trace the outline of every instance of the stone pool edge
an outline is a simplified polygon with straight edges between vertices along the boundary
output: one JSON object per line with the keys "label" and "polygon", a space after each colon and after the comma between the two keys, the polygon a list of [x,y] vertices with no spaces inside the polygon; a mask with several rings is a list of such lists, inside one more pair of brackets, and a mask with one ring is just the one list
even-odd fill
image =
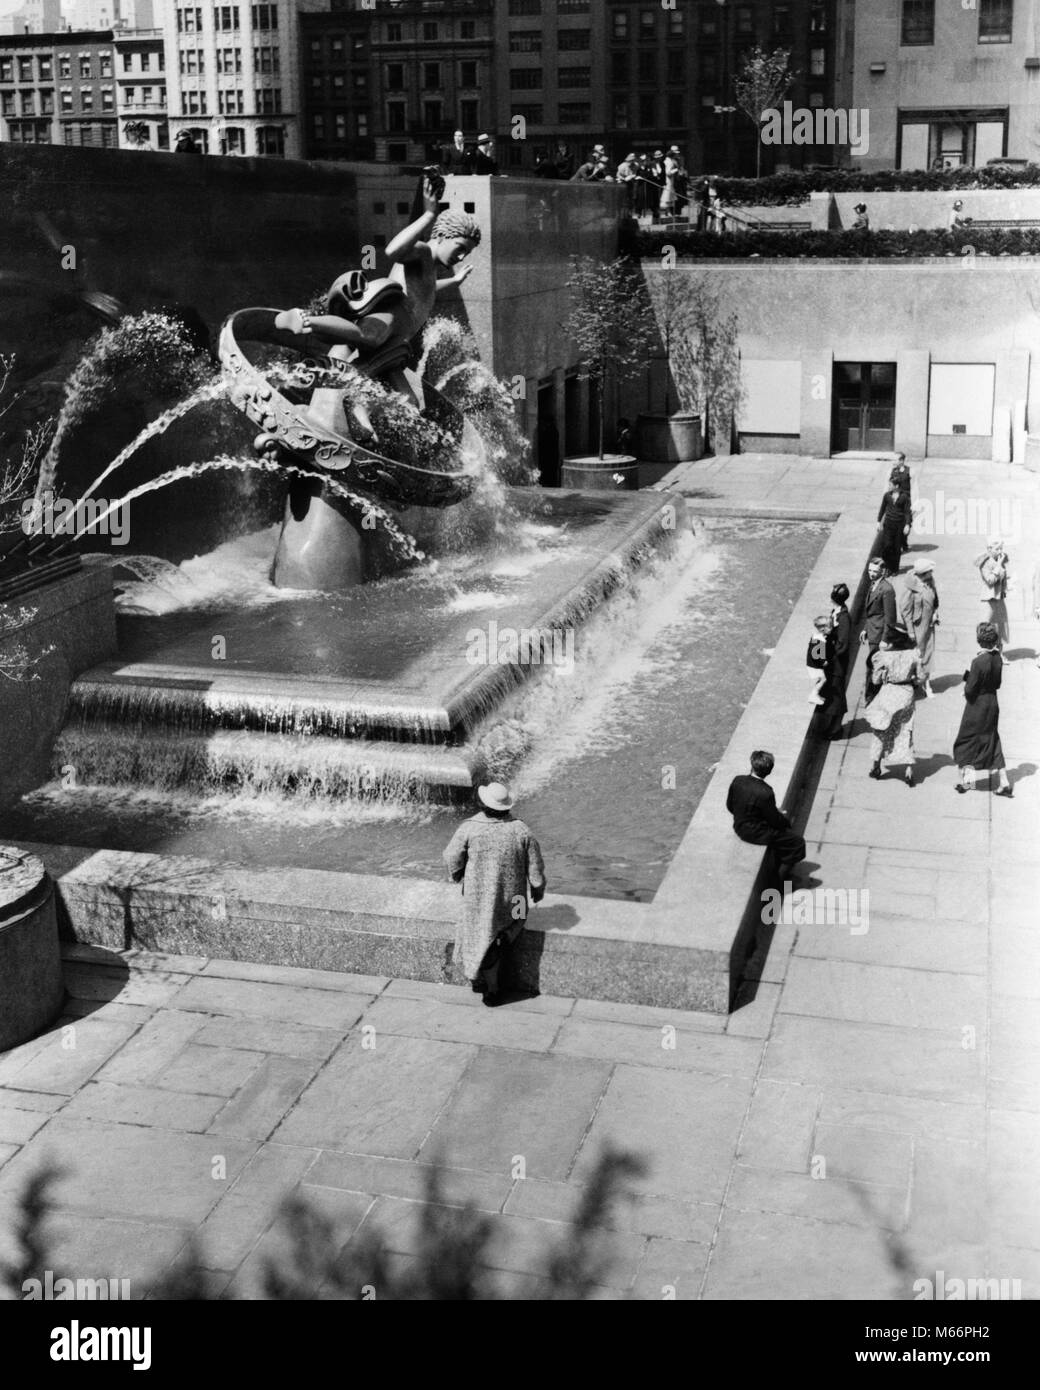
{"label": "stone pool edge", "polygon": [[[873,538],[873,518],[865,508],[829,509],[721,508],[687,498],[689,513],[829,522],[833,526],[652,902],[642,903],[555,894],[533,911],[518,959],[521,982],[544,993],[718,1013],[729,1013],[744,959],[753,943],[763,864],[762,852],[735,839],[723,804],[733,772],[744,771],[752,747],[769,747],[778,759],[773,781],[779,802],[791,805],[806,783],[808,707],[804,659],[806,633],[838,577],[857,580],[863,572],[865,531]],[[40,856],[57,882],[60,920],[65,939],[120,950],[137,949],[458,983],[450,960],[459,890],[448,884],[319,870],[245,868],[182,857],[23,842],[22,847]]]}

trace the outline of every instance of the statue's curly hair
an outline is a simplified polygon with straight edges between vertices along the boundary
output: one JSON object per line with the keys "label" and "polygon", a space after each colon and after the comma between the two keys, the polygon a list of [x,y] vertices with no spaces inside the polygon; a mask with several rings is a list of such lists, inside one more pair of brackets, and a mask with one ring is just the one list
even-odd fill
{"label": "statue's curly hair", "polygon": [[479,245],[481,240],[481,230],[475,219],[471,215],[448,211],[440,213],[435,221],[431,230],[431,237],[447,239],[464,238],[472,241],[475,245]]}

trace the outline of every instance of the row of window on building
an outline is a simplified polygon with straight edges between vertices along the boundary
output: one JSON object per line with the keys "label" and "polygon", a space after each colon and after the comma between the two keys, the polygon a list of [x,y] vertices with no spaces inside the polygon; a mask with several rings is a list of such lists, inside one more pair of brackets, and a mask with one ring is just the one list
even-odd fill
{"label": "row of window on building", "polygon": [[[236,46],[216,49],[215,60],[215,70],[218,75],[242,73],[242,50]],[[280,73],[280,49],[273,47],[265,46],[253,49],[253,62],[255,71],[267,74]],[[201,50],[190,48],[181,50],[179,54],[179,70],[182,75],[205,76],[205,53]]]}
{"label": "row of window on building", "polygon": [[[211,10],[205,10],[201,7],[179,7],[176,12],[177,32],[183,34],[204,33],[204,15],[212,16],[212,29],[217,32],[235,32],[241,29],[240,6],[214,5]],[[278,27],[278,6],[273,3],[253,4],[248,10],[252,29],[259,31],[276,31]]]}
{"label": "row of window on building", "polygon": [[[24,83],[53,81],[55,77],[55,59],[47,54],[15,57],[7,55],[0,56],[0,84],[13,82]],[[95,69],[95,54],[81,52],[76,59],[76,72],[81,82],[114,77],[114,55],[110,53],[96,54],[97,65]],[[155,53],[126,51],[121,56],[121,72],[126,73],[152,71],[152,58],[156,57],[155,72],[165,71],[165,58],[163,52]],[[56,59],[58,80],[72,79],[74,60],[72,54],[59,54]]]}

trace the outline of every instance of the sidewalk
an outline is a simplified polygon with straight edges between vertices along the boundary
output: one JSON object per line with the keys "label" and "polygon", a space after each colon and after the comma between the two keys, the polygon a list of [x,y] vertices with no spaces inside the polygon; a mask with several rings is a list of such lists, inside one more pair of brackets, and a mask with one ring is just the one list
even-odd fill
{"label": "sidewalk", "polygon": [[[1011,601],[1012,663],[1005,669],[1000,725],[1016,798],[955,794],[950,750],[962,707],[959,676],[975,652],[974,626],[981,613],[972,561],[985,537],[912,538],[935,561],[942,615],[933,699],[917,706],[918,787],[870,779],[865,722],[830,750],[806,835],[823,887],[870,891],[867,929],[806,923],[778,926],[754,1001],[729,1017],[546,997],[492,1011],[465,989],[406,981],[83,948],[68,953],[68,1016],[50,1033],[0,1058],[0,1258],[6,1253],[13,1194],[47,1155],[63,1161],[55,1274],[144,1280],[172,1262],[195,1230],[231,1295],[255,1295],[278,1199],[298,1187],[350,1231],[378,1222],[404,1260],[415,1250],[415,1216],[426,1164],[444,1161],[448,1199],[495,1213],[501,1236],[494,1259],[522,1292],[536,1292],[540,1252],[571,1214],[592,1159],[606,1140],[644,1153],[650,1165],[636,1201],[621,1210],[608,1298],[909,1298],[916,1278],[1020,1278],[1023,1298],[1040,1296],[1040,939],[1034,927],[1040,878],[1037,624]],[[854,507],[864,515],[864,553],[886,470],[870,464],[744,456],[692,466],[684,476],[686,491],[751,505]],[[1038,530],[1037,479],[1007,466],[930,460],[914,467],[915,493],[1010,495],[1023,502],[1023,543],[1010,546],[1013,576],[1028,586]],[[897,1275],[885,1246],[894,1233],[906,1249],[910,1270]],[[850,717],[863,683],[859,666],[850,685]]]}

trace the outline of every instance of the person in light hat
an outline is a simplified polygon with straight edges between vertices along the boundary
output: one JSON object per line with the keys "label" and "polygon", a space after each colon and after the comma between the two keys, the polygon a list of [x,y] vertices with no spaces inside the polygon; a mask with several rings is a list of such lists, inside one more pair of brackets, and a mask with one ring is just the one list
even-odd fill
{"label": "person in light hat", "polygon": [[1003,649],[1010,639],[1008,613],[1006,600],[1009,584],[1009,561],[1002,539],[996,535],[989,538],[986,551],[976,558],[974,563],[979,572],[982,585],[980,600],[988,605],[988,619],[996,629],[998,636],[996,650],[1004,662]]}
{"label": "person in light hat", "polygon": [[934,580],[934,564],[929,558],[922,558],[915,561],[911,572],[905,580],[899,606],[902,620],[918,654],[926,697],[934,695],[930,682],[930,673],[935,649],[935,631],[939,624],[939,598]]}
{"label": "person in light hat", "polygon": [[484,995],[484,1003],[492,1007],[501,1002],[499,979],[503,953],[516,942],[525,924],[530,900],[537,904],[545,893],[546,881],[540,845],[526,824],[512,816],[513,799],[503,783],[492,782],[476,789],[481,810],[458,828],[444,852],[444,861],[452,882],[462,882],[463,899],[462,914],[455,937],[454,957],[475,991]]}
{"label": "person in light hat", "polygon": [[481,133],[478,138],[476,153],[473,164],[473,174],[496,176],[500,170],[495,157],[494,140],[492,136],[486,133]]}

